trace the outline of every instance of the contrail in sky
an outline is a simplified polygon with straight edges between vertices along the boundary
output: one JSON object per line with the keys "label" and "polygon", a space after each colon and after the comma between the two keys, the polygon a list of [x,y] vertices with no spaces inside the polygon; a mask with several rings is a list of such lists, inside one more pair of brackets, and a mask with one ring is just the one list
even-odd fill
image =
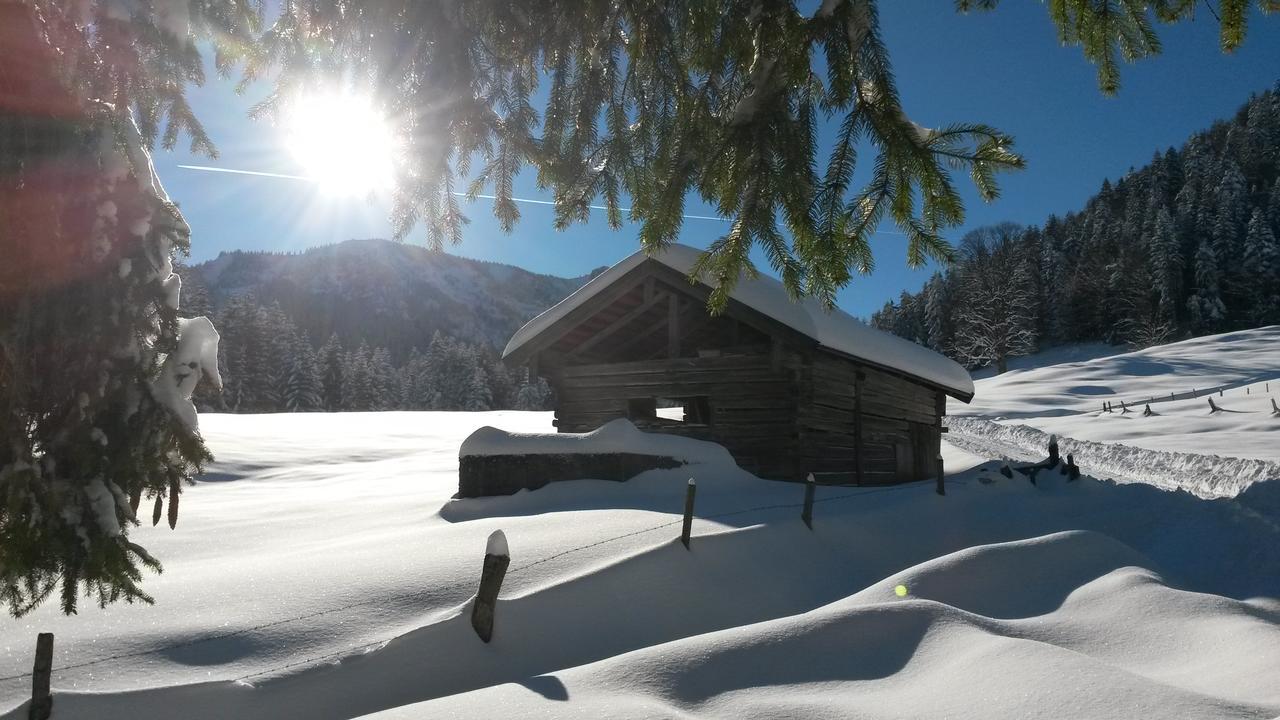
{"label": "contrail in sky", "polygon": [[[179,168],[199,171],[234,174],[276,178],[314,182],[311,178],[303,176],[269,172],[246,170],[208,166],[179,164]],[[521,203],[554,206],[555,202],[537,199],[512,197],[513,201]],[[685,219],[705,220],[729,222],[726,218],[714,216],[692,215],[682,215]],[[485,194],[477,194],[475,198],[495,200],[496,196]],[[590,209],[607,210],[607,206],[589,205]],[[451,194],[460,197],[468,197],[467,193],[457,192]],[[618,208],[623,212],[629,212],[631,208]]]}
{"label": "contrail in sky", "polygon": [[[185,169],[208,172],[256,176],[314,182],[311,178],[305,176],[268,172],[198,165],[179,164],[177,167]],[[730,220],[722,217],[686,214],[681,216],[687,219],[729,222]],[[526,198],[512,198],[514,202],[552,206],[555,202],[538,199]],[[904,235],[904,233],[894,231],[876,230],[876,234]],[[476,198],[494,200],[496,196],[484,194],[478,194]],[[607,210],[606,206],[590,205],[590,209]],[[453,192],[454,196],[467,197],[467,193]],[[629,212],[631,208],[618,208],[623,212]]]}

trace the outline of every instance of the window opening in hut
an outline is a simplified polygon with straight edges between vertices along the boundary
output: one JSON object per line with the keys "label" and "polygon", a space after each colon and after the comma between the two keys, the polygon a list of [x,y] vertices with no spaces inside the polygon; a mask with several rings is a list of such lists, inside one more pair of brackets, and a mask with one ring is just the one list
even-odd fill
{"label": "window opening in hut", "polygon": [[710,405],[708,396],[696,396],[694,397],[670,398],[660,397],[655,399],[655,413],[657,417],[680,423],[705,425],[710,424]]}

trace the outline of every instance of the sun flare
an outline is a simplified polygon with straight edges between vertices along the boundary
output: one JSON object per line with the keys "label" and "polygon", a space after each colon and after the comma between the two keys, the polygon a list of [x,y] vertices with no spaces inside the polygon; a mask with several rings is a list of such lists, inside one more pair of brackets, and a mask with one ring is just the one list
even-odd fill
{"label": "sun flare", "polygon": [[362,194],[386,189],[391,185],[393,177],[394,140],[388,123],[367,98],[346,94],[330,94],[307,97],[295,103],[287,125],[287,143],[290,151],[303,168],[305,175],[326,191],[341,194]]}

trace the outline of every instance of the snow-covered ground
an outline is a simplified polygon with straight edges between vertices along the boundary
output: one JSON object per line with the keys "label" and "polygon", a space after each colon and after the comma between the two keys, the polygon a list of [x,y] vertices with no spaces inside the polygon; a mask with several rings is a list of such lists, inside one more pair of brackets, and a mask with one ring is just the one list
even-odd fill
{"label": "snow-covered ground", "polygon": [[[1280,399],[1280,325],[1260,329],[1203,337],[1129,353],[1107,354],[1104,347],[1090,346],[1052,350],[1043,357],[1026,358],[1005,374],[977,379],[975,399],[970,405],[949,401],[948,411],[952,416],[998,422],[1006,429],[988,428],[981,422],[953,422],[954,442],[989,456],[1001,448],[1014,448],[1013,456],[1043,452],[1044,438],[1038,431],[1076,440],[1085,468],[1098,474],[1186,488],[1207,495],[1233,495],[1258,478],[1280,478],[1280,417],[1273,412],[1272,399]],[[1114,406],[1114,412],[1103,412],[1104,401]],[[1210,397],[1219,410],[1210,409]]]}
{"label": "snow-covered ground", "polygon": [[[716,457],[678,470],[652,471],[625,483],[578,480],[508,497],[455,501],[458,448],[468,434],[484,424],[519,433],[550,430],[550,414],[502,412],[201,416],[216,461],[203,481],[185,493],[178,529],[141,527],[133,537],[165,561],[166,573],[145,580],[156,606],[85,607],[68,619],[51,604],[20,620],[0,619],[0,718],[23,718],[36,632],[55,631],[55,718],[228,718],[643,717],[1274,718],[1280,705],[1280,521],[1243,499],[1209,499],[1151,487],[1041,474],[1037,485],[998,474],[999,464],[948,446],[948,495],[939,497],[929,482],[884,488],[819,488],[812,532],[799,519],[800,486],[759,480]],[[499,600],[494,641],[486,646],[472,632],[467,617],[488,535],[504,529],[513,560]],[[677,542],[686,479],[699,481],[692,550]],[[1264,498],[1276,483],[1264,482],[1244,494]]]}

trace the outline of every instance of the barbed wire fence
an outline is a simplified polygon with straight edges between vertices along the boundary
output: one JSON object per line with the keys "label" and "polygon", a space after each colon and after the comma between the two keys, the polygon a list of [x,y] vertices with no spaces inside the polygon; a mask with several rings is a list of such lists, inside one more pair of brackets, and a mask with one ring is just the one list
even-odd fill
{"label": "barbed wire fence", "polygon": [[[108,655],[90,660],[53,667],[53,674],[61,674],[117,661],[162,654],[203,644],[247,635],[267,629],[327,616],[362,607],[417,598],[423,596],[420,590],[370,598],[320,610],[277,619],[229,631],[159,646]],[[227,679],[232,682],[243,682],[298,667],[317,664],[353,655],[386,644],[402,633],[398,633],[384,638],[301,659]],[[684,518],[668,521],[567,549],[510,569],[506,575],[516,575],[563,557],[621,540],[682,525]],[[888,492],[911,490],[933,490],[932,480],[883,487],[859,487],[856,491],[813,499],[813,505],[836,502]],[[757,513],[804,508],[804,502],[763,505],[697,516],[699,520],[714,520]],[[466,589],[478,584],[478,576],[434,586],[436,594]],[[24,680],[32,677],[34,673],[29,671],[0,677],[0,683]],[[947,485],[968,485],[966,481],[948,479]],[[822,487],[857,487],[849,485],[829,484]]]}

